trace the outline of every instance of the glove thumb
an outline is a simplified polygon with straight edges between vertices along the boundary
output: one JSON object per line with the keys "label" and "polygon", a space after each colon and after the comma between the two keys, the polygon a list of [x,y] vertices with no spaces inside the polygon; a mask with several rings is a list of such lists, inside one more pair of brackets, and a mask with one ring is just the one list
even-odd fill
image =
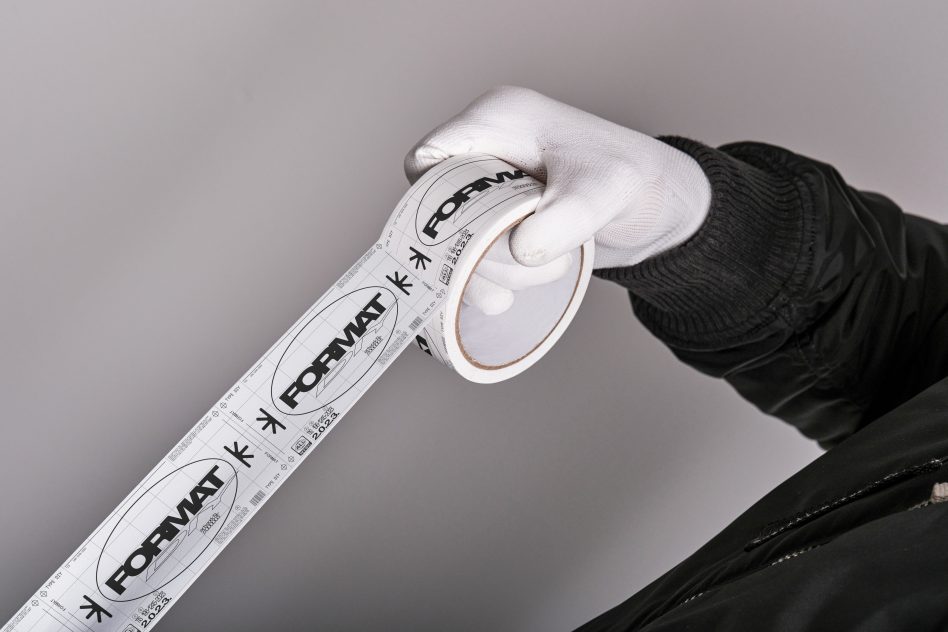
{"label": "glove thumb", "polygon": [[526,218],[510,233],[510,251],[516,262],[526,266],[537,266],[546,264],[578,247],[590,239],[612,218],[610,214],[598,211],[589,197],[578,193],[569,193],[557,195],[548,188],[534,214]]}

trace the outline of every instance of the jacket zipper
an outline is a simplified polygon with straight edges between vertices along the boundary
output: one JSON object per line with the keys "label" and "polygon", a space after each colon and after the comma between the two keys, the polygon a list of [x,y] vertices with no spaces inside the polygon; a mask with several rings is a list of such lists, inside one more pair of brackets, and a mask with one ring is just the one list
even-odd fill
{"label": "jacket zipper", "polygon": [[[910,507],[905,511],[910,511],[926,507],[948,501],[948,482],[936,483],[933,487],[930,498]],[[801,556],[806,553],[822,546],[826,542],[813,544],[788,553],[772,561],[766,566],[768,568]],[[668,613],[704,595],[709,589],[702,590],[687,597],[671,608]],[[762,567],[750,572],[755,572],[765,567]]]}

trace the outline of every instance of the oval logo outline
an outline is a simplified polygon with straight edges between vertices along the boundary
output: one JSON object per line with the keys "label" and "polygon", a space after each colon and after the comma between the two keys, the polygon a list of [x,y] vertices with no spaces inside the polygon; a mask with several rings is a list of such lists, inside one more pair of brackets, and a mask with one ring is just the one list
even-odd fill
{"label": "oval logo outline", "polygon": [[504,165],[503,161],[491,156],[481,156],[453,166],[436,177],[421,196],[417,202],[413,224],[416,236],[420,242],[429,247],[437,246],[447,241],[478,219],[498,206],[505,203],[509,200],[543,187],[542,183],[537,182],[535,186],[528,189],[520,189],[514,194],[486,208],[482,211],[469,219],[455,230],[443,238],[436,241],[422,234],[419,230],[420,212],[424,201],[433,187],[437,184],[448,174],[457,169],[479,162],[496,161]]}
{"label": "oval logo outline", "polygon": [[[275,367],[270,379],[270,400],[274,407],[283,414],[290,416],[298,416],[311,414],[322,409],[338,400],[346,394],[361,381],[374,366],[390,342],[397,324],[399,299],[389,288],[379,285],[372,285],[358,288],[340,296],[324,306],[309,319],[297,332],[288,343]],[[297,340],[311,325],[318,317],[338,302],[357,293],[372,289],[376,289],[386,293],[392,300],[392,305],[385,310],[394,308],[394,314],[391,320],[391,325],[388,329],[388,335],[377,349],[373,351],[375,357],[363,373],[344,390],[317,407],[298,412],[287,412],[284,407],[277,403],[275,392],[275,383],[277,374],[283,365],[287,355],[294,346]]]}
{"label": "oval logo outline", "polygon": [[[113,527],[100,551],[96,564],[96,572],[95,576],[96,586],[103,597],[114,603],[125,603],[141,599],[160,590],[175,580],[186,570],[201,558],[213,542],[216,536],[227,522],[235,504],[239,490],[239,479],[236,469],[232,464],[223,459],[215,457],[209,457],[192,461],[169,472],[160,478],[147,488],[132,502]],[[186,468],[205,461],[212,461],[227,465],[233,475],[234,488],[233,496],[230,500],[226,514],[223,519],[218,521],[216,530],[208,538],[207,544],[185,565],[174,575],[148,592],[125,599],[116,599],[107,596],[100,582],[99,572],[103,557],[118,527],[124,523],[129,513],[134,508],[157,486],[167,479],[179,473]]]}

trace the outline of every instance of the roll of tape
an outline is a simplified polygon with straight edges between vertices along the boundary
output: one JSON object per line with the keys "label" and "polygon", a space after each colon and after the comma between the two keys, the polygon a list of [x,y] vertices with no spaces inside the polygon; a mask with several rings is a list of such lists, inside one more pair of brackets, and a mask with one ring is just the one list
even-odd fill
{"label": "roll of tape", "polygon": [[[462,296],[473,271],[493,243],[535,209],[543,184],[492,156],[470,155],[449,159],[430,170],[405,194],[377,241],[264,355],[170,451],[3,628],[3,632],[84,631],[140,631],[153,626],[411,341],[471,381],[486,383],[503,380],[528,368],[554,344],[574,315],[587,286],[592,269],[592,242],[575,251],[571,270],[557,282],[518,292],[513,308],[501,316],[486,316],[464,305]],[[106,437],[101,458],[113,447]]]}
{"label": "roll of tape", "polygon": [[571,266],[565,275],[555,282],[518,291],[512,308],[500,315],[489,316],[463,303],[462,298],[474,270],[495,241],[534,211],[543,189],[543,184],[495,157],[483,155],[468,155],[450,159],[431,170],[406,194],[386,228],[395,232],[406,224],[413,224],[420,247],[440,249],[444,262],[438,276],[440,282],[447,282],[447,300],[415,340],[421,349],[468,380],[480,383],[493,383],[508,379],[524,371],[542,357],[562,335],[578,309],[591,277],[594,248],[592,239],[573,252]]}

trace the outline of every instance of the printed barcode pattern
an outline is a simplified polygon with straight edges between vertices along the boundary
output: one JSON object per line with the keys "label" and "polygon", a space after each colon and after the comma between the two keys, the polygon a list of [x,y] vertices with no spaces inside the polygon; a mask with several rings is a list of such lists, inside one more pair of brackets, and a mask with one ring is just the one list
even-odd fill
{"label": "printed barcode pattern", "polygon": [[420,317],[416,317],[410,324],[409,327],[411,331],[415,331],[422,323],[423,322],[423,318],[419,316]]}
{"label": "printed barcode pattern", "polygon": [[250,500],[250,505],[254,506],[258,505],[264,498],[267,495],[262,490],[257,492],[256,492]]}

